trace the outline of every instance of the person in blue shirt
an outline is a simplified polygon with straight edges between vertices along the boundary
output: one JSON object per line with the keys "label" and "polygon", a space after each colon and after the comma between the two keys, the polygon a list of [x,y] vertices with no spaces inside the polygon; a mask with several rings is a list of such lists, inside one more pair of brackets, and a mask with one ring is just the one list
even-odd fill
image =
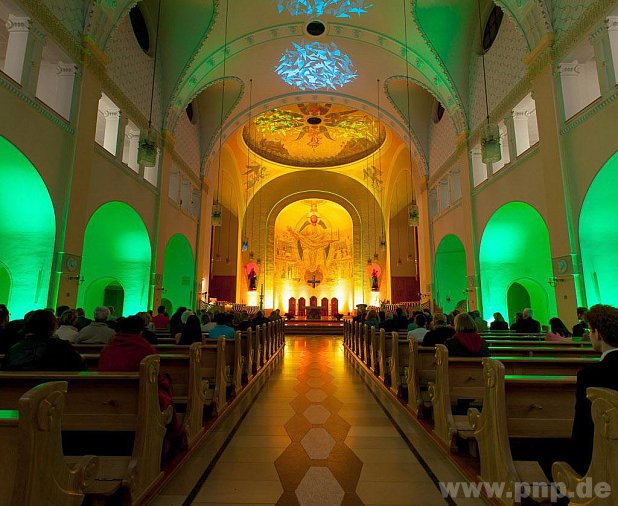
{"label": "person in blue shirt", "polygon": [[229,313],[219,313],[215,315],[214,320],[217,325],[208,332],[208,337],[214,339],[218,339],[218,337],[222,336],[226,339],[233,340],[235,336],[235,331],[233,327],[233,315]]}

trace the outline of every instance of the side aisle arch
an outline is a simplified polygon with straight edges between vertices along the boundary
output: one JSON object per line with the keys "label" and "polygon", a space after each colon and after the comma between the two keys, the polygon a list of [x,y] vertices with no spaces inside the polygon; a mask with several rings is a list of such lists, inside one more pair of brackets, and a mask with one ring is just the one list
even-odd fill
{"label": "side aisle arch", "polygon": [[87,315],[91,316],[94,308],[100,305],[113,305],[122,302],[122,309],[115,307],[117,316],[134,314],[147,309],[149,297],[152,248],[146,227],[142,219],[134,209],[125,203],[116,201],[106,203],[97,209],[90,219],[85,232],[81,274],[84,280],[78,292],[77,305],[83,307]]}
{"label": "side aisle arch", "polygon": [[[550,317],[556,316],[556,303],[554,290],[548,283],[548,279],[553,276],[549,234],[546,224],[538,211],[528,204],[521,202],[510,202],[497,209],[488,221],[482,236],[479,255],[481,279],[482,301],[485,318],[498,311],[506,318],[513,318],[509,311],[509,291],[516,282],[528,292],[535,319],[546,325]],[[516,300],[527,300],[525,295]],[[515,300],[511,290],[511,300]]]}
{"label": "side aisle arch", "polygon": [[618,216],[618,152],[616,152],[597,174],[589,188],[582,206],[579,222],[579,237],[585,286],[588,305],[603,303],[603,304],[618,305],[618,228],[615,221]]}
{"label": "side aisle arch", "polygon": [[53,258],[56,232],[56,220],[52,200],[45,184],[37,170],[21,151],[6,139],[0,136],[0,214],[0,302],[7,305],[14,319],[23,317],[26,312],[46,306]]}

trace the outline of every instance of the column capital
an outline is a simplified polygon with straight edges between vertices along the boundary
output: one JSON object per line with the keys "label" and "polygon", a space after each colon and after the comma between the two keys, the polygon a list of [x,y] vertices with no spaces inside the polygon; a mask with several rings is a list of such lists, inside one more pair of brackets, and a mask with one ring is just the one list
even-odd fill
{"label": "column capital", "polygon": [[66,63],[59,60],[57,67],[56,74],[60,77],[74,77],[77,73],[77,66],[72,63]]}
{"label": "column capital", "polygon": [[9,33],[18,32],[24,32],[26,33],[30,31],[30,27],[31,19],[27,17],[20,17],[10,14],[6,23],[5,24],[6,29]]}

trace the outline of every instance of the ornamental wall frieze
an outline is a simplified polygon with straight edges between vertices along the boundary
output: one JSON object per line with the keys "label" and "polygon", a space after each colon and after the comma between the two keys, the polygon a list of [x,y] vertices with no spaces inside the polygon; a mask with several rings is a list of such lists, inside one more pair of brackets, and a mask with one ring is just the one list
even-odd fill
{"label": "ornamental wall frieze", "polygon": [[0,87],[4,88],[10,93],[15,96],[42,115],[51,122],[72,136],[74,134],[74,130],[70,123],[53,112],[49,108],[44,105],[37,99],[28,94],[24,93],[21,87],[13,83],[10,79],[5,77],[3,73],[0,72]]}

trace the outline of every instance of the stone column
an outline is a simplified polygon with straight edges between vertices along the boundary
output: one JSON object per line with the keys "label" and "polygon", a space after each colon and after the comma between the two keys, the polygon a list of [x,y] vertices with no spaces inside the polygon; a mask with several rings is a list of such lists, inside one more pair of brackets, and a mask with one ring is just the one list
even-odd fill
{"label": "stone column", "polygon": [[606,19],[593,30],[590,36],[590,41],[594,49],[595,59],[597,63],[597,69],[600,88],[602,97],[607,97],[614,93],[617,80],[616,77],[616,65],[618,62],[618,16],[613,16]]}
{"label": "stone column", "polygon": [[57,86],[56,93],[56,108],[57,112],[67,119],[70,119],[74,88],[75,78],[77,69],[75,65],[71,63],[58,62],[56,77]]}

